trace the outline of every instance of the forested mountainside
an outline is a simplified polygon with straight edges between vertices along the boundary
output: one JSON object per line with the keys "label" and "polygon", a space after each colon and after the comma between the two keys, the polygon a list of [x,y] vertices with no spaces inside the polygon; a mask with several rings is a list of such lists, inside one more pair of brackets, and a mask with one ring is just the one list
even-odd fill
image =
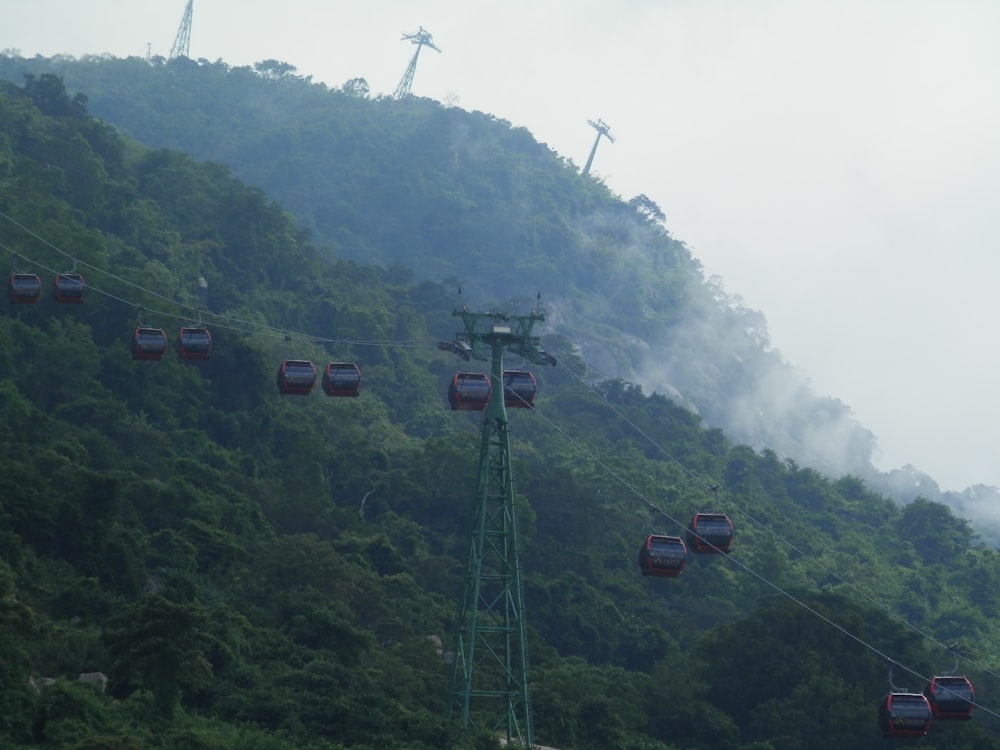
{"label": "forested mountainside", "polygon": [[816,396],[805,378],[771,348],[765,318],[704,274],[683,243],[669,234],[662,209],[642,194],[625,201],[521,129],[492,115],[447,107],[428,99],[371,99],[364,79],[351,79],[335,90],[297,75],[293,65],[272,60],[249,67],[230,67],[221,61],[88,57],[24,58],[0,55],[0,77],[22,85],[25,75],[59,74],[72,92],[83,92],[93,113],[149,146],[173,148],[229,166],[237,176],[281,203],[321,246],[331,247],[338,257],[389,267],[397,263],[423,279],[462,288],[467,301],[484,307],[516,301],[527,308],[538,291],[546,301],[551,329],[571,340],[594,371],[641,384],[647,393],[660,392],[696,410],[710,424],[756,449],[768,448],[833,477],[852,473],[901,503],[920,497],[943,502],[977,523],[992,543],[1000,542],[1000,524],[992,509],[1000,499],[997,488],[978,486],[943,494],[933,478],[910,465],[882,474],[871,463],[877,440],[839,399]]}
{"label": "forested mountainside", "polygon": [[[736,439],[760,449],[766,447],[834,477],[849,472],[874,482],[879,477],[871,462],[876,440],[840,401],[814,395],[806,381],[770,345],[765,319],[705,275],[684,244],[670,235],[661,208],[644,195],[625,200],[532,137],[529,132],[492,115],[444,106],[428,99],[371,99],[364,79],[352,79],[336,90],[296,75],[294,66],[272,60],[243,68],[205,61],[94,57],[81,59],[0,57],[0,77],[22,85],[25,75],[58,74],[72,91],[86,94],[91,112],[146,145],[177,149],[230,167],[238,177],[276,199],[316,241],[346,260],[412,269],[417,279],[444,282],[478,307],[521,302],[526,309],[540,291],[547,306],[551,328],[571,341],[591,368],[675,398]],[[905,477],[881,487],[907,501],[918,478],[925,497],[940,499],[931,479],[908,469]]]}
{"label": "forested mountainside", "polygon": [[[455,291],[403,269],[360,264],[319,245],[259,189],[243,185],[225,167],[123,139],[55,76],[41,75],[20,85],[0,83],[0,250],[14,273],[43,276],[47,286],[36,304],[5,304],[0,322],[0,745],[11,748],[228,750],[498,748],[495,736],[442,718],[454,617],[468,550],[479,435],[476,414],[449,412],[444,394],[459,361],[435,345],[456,333]],[[567,750],[714,748],[756,750],[882,747],[875,707],[893,680],[920,691],[923,678],[958,667],[976,684],[978,705],[972,722],[935,722],[924,746],[954,750],[999,748],[1000,553],[979,544],[974,528],[943,505],[923,498],[901,507],[850,476],[832,480],[767,451],[735,443],[672,400],[588,369],[571,340],[544,330],[542,344],[560,363],[540,372],[536,408],[511,415],[527,610],[534,736],[539,743]],[[671,581],[642,578],[635,563],[638,546],[651,531],[674,534],[692,513],[707,509],[729,513],[737,526],[732,554],[692,557],[683,575]],[[362,368],[364,389],[356,399],[278,396],[274,375],[282,359],[339,360],[347,356]],[[214,335],[213,356],[203,362],[133,360],[127,342],[137,326],[207,325]],[[48,287],[55,273],[83,274],[88,292],[82,304],[58,304]]]}

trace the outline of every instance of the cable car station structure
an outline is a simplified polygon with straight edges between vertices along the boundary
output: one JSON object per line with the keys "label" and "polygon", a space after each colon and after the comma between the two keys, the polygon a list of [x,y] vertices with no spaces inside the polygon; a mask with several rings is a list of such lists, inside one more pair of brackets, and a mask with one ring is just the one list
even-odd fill
{"label": "cable car station structure", "polygon": [[503,388],[503,355],[507,351],[535,364],[556,364],[555,358],[539,348],[539,339],[531,334],[535,324],[545,319],[536,310],[525,316],[513,316],[501,313],[473,313],[464,309],[452,312],[463,319],[464,329],[453,342],[442,342],[439,346],[464,358],[490,361],[491,392],[485,407],[482,425],[476,495],[474,499],[472,536],[456,630],[453,667],[445,716],[459,720],[463,726],[478,726],[506,734],[507,741],[530,749],[532,738],[522,581],[519,560],[509,428]]}

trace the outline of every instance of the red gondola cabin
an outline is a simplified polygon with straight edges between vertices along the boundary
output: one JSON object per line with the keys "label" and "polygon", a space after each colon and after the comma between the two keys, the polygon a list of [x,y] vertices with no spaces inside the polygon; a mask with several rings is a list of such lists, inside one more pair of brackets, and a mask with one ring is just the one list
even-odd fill
{"label": "red gondola cabin", "polygon": [[962,721],[971,719],[975,699],[973,686],[966,677],[954,675],[932,677],[923,691],[930,705],[935,720],[953,720]]}
{"label": "red gondola cabin", "polygon": [[23,274],[15,273],[10,275],[8,291],[8,295],[11,302],[17,304],[33,304],[37,302],[40,296],[42,285],[40,277],[35,274]]}
{"label": "red gondola cabin", "polygon": [[733,524],[727,515],[715,513],[697,513],[693,517],[687,529],[686,538],[688,547],[695,553],[729,553],[733,539]]}
{"label": "red gondola cabin", "polygon": [[511,370],[503,371],[503,385],[504,403],[507,408],[531,408],[533,404],[537,390],[537,383],[531,371]]}
{"label": "red gondola cabin", "polygon": [[56,302],[63,303],[78,304],[83,302],[86,290],[86,285],[82,275],[75,273],[69,273],[65,274],[56,274],[53,285],[53,296]]}
{"label": "red gondola cabin", "polygon": [[452,410],[481,411],[485,409],[489,401],[491,392],[491,386],[489,378],[486,374],[474,372],[457,372],[454,376],[448,391],[448,399]]}
{"label": "red gondola cabin", "polygon": [[179,330],[176,346],[178,357],[185,360],[204,360],[210,357],[212,346],[212,338],[208,329],[199,327],[184,327]]}
{"label": "red gondola cabin", "polygon": [[309,395],[316,381],[316,367],[311,361],[293,360],[284,360],[279,368],[277,375],[277,384],[279,392],[283,395]]}
{"label": "red gondola cabin", "polygon": [[639,565],[642,575],[647,576],[672,578],[680,575],[686,565],[687,550],[684,541],[679,537],[655,535],[649,535],[639,550]]}
{"label": "red gondola cabin", "polygon": [[326,395],[333,397],[355,397],[359,395],[361,380],[361,372],[357,365],[352,363],[328,363],[324,371],[321,385]]}
{"label": "red gondola cabin", "polygon": [[923,736],[929,731],[932,721],[932,710],[928,700],[922,693],[892,692],[881,701],[879,708],[879,724],[884,737],[895,737],[902,738]]}
{"label": "red gondola cabin", "polygon": [[130,346],[132,358],[136,360],[149,361],[156,361],[161,359],[166,351],[168,342],[165,332],[161,329],[140,327],[135,330],[132,337]]}

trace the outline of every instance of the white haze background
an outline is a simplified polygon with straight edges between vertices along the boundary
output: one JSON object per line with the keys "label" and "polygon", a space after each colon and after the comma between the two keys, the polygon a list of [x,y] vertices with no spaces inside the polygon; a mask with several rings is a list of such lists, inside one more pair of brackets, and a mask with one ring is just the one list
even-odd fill
{"label": "white haze background", "polygon": [[[241,66],[272,58],[295,65],[299,74],[336,88],[351,78],[366,78],[374,95],[393,92],[416,48],[400,38],[424,27],[442,52],[423,48],[412,93],[506,119],[582,167],[597,135],[586,120],[605,120],[617,141],[601,140],[591,173],[625,199],[644,193],[664,209],[667,227],[735,297],[767,316],[772,345],[809,380],[817,394],[838,398],[878,437],[877,466],[886,470],[911,464],[949,490],[1000,483],[1000,347],[997,340],[1000,227],[995,213],[1000,190],[1000,4],[992,0],[757,0],[632,0],[614,3],[585,0],[480,2],[397,0],[346,4],[315,0],[195,0],[189,56]],[[168,56],[187,0],[0,0],[0,47],[31,55]]]}

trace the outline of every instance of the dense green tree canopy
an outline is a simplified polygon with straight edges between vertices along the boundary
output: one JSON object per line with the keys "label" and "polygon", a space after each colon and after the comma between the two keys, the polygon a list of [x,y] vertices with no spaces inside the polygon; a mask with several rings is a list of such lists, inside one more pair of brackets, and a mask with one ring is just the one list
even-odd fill
{"label": "dense green tree canopy", "polygon": [[[0,740],[4,747],[171,749],[497,748],[489,732],[464,730],[442,717],[453,622],[467,551],[479,426],[475,415],[448,412],[443,393],[458,363],[435,343],[454,334],[453,292],[400,265],[367,265],[317,243],[261,190],[241,183],[225,166],[126,140],[88,115],[86,99],[68,93],[56,77],[0,86],[0,248],[13,270],[45,276],[75,268],[87,277],[88,296],[82,305],[58,305],[46,291],[37,304],[4,306],[0,320]],[[850,475],[835,481],[764,451],[734,443],[684,406],[623,379],[587,377],[574,341],[548,333],[543,344],[562,363],[541,373],[537,408],[512,415],[537,741],[562,748],[830,748],[881,746],[874,706],[887,689],[891,659],[912,682],[953,666],[947,645],[958,644],[983,706],[969,724],[934,726],[925,745],[952,750],[997,748],[998,556],[944,506],[924,498],[901,508]],[[652,531],[680,533],[691,514],[709,505],[734,517],[738,536],[731,556],[698,556],[675,581],[643,579],[634,562],[639,543]],[[350,357],[363,369],[363,392],[358,399],[280,398],[273,382],[278,363],[290,356],[324,362]],[[207,362],[133,362],[126,345],[138,319],[171,331],[191,321],[210,326],[215,346]],[[608,199],[597,186],[574,193],[568,183],[538,196],[554,203],[538,231],[559,233],[569,204]],[[517,195],[498,161],[492,174],[451,197],[465,201],[473,189]],[[386,213],[386,236],[401,244],[420,217]],[[290,71],[272,66],[275,86],[305,87]],[[342,247],[365,254],[344,213]],[[372,170],[386,156],[372,143],[358,161]],[[450,204],[428,203],[427,221],[443,221]],[[346,196],[363,190],[359,174],[344,174]],[[540,159],[550,157],[524,133],[511,132]],[[398,112],[399,138],[420,108]],[[80,673],[103,673],[107,684],[77,681]],[[461,112],[442,111],[433,116],[462,125]],[[596,265],[621,263],[608,252]],[[354,93],[362,113],[373,103]],[[464,228],[441,224],[441,236]]]}
{"label": "dense green tree canopy", "polygon": [[465,299],[486,307],[521,302],[526,308],[539,290],[552,311],[551,329],[570,339],[597,372],[643,384],[645,391],[682,395],[710,425],[723,428],[733,439],[804,460],[834,476],[849,472],[873,481],[880,476],[871,463],[875,439],[838,400],[817,396],[771,346],[765,319],[705,276],[687,247],[669,233],[666,213],[645,194],[625,200],[532,137],[529,131],[487,113],[465,111],[419,97],[372,99],[362,78],[333,89],[297,75],[289,62],[270,60],[235,68],[220,61],[117,59],[106,57],[31,59],[0,55],[0,75],[20,84],[23,76],[61,75],[72,91],[82,92],[93,113],[147,145],[181,150],[197,158],[225,164],[244,181],[265,190],[322,244],[342,258],[387,267],[400,263],[422,279],[463,287]]}

